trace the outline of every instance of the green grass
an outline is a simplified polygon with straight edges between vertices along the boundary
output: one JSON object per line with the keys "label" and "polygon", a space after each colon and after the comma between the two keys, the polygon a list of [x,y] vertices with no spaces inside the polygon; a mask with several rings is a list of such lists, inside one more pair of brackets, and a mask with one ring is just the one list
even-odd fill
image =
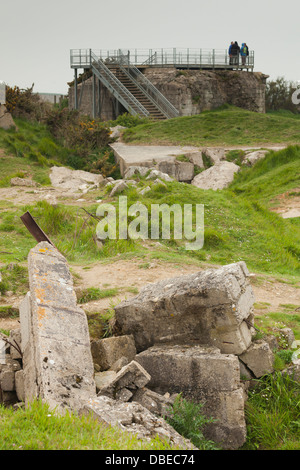
{"label": "green grass", "polygon": [[138,125],[129,129],[124,132],[124,141],[133,144],[162,144],[204,146],[260,146],[266,144],[298,144],[300,139],[300,116],[295,117],[288,114],[276,113],[261,114],[230,106],[225,106],[214,111],[206,111],[198,115],[181,117],[159,122]]}
{"label": "green grass", "polygon": [[150,441],[143,441],[128,433],[122,431],[116,428],[102,425],[89,416],[79,416],[74,413],[68,413],[64,416],[59,415],[50,410],[48,404],[43,404],[39,401],[34,401],[25,409],[20,409],[15,411],[11,408],[5,408],[0,405],[0,450],[167,450],[172,449],[172,446],[166,442],[156,438]]}
{"label": "green grass", "polygon": [[280,194],[300,187],[300,145],[295,145],[279,151],[271,151],[261,160],[256,163],[253,168],[243,168],[238,173],[230,187],[236,194],[258,201],[261,203],[265,203],[269,206],[271,200]]}
{"label": "green grass", "polygon": [[119,288],[113,288],[101,289],[93,287],[91,287],[83,290],[80,295],[78,299],[77,299],[79,304],[87,303],[87,302],[100,299],[107,298],[114,296],[119,292]]}
{"label": "green grass", "polygon": [[291,377],[278,372],[264,377],[258,381],[258,387],[249,393],[246,405],[247,437],[247,441],[243,448],[245,450],[300,450],[300,384]]}

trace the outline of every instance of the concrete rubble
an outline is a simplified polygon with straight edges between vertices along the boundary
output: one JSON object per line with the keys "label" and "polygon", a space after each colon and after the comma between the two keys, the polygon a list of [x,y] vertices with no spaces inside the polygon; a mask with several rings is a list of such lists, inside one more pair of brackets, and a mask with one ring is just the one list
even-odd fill
{"label": "concrete rubble", "polygon": [[137,350],[140,352],[158,343],[167,342],[187,343],[195,340],[200,344],[209,344],[219,348],[222,353],[241,354],[250,346],[252,337],[253,315],[252,309],[254,301],[254,296],[250,283],[248,270],[244,262],[240,262],[217,269],[209,269],[205,271],[166,280],[154,284],[150,284],[141,289],[139,295],[127,301],[124,301],[115,307],[115,331],[119,334],[133,334]]}
{"label": "concrete rubble", "polygon": [[199,188],[204,189],[220,190],[226,188],[233,180],[235,172],[236,173],[240,170],[239,166],[231,162],[223,161],[219,161],[211,167],[197,175],[196,175],[191,184]]}
{"label": "concrete rubble", "polygon": [[103,184],[105,179],[102,175],[88,172],[81,170],[73,170],[63,167],[59,167],[55,166],[51,168],[50,175],[51,184],[55,188],[64,190],[68,193],[80,192],[84,194],[91,189],[95,189],[99,188],[101,184]]}
{"label": "concrete rubble", "polygon": [[244,407],[247,396],[246,383],[273,371],[272,341],[253,340],[253,308],[254,298],[249,279],[250,275],[244,262],[237,263],[159,282],[145,286],[139,294],[115,307],[115,322],[112,337],[90,341],[86,315],[77,305],[71,274],[64,257],[48,243],[42,242],[31,250],[28,259],[30,289],[20,305],[20,329],[12,330],[9,339],[0,334],[0,402],[10,406],[23,401],[26,406],[34,398],[38,397],[60,412],[72,410],[80,414],[91,413],[98,421],[136,434],[139,438],[146,439],[159,436],[188,450],[194,446],[177,433],[163,418],[169,414],[177,394],[191,401],[203,403],[203,412],[215,420],[204,429],[206,438],[213,440],[224,449],[239,449],[246,440]]}

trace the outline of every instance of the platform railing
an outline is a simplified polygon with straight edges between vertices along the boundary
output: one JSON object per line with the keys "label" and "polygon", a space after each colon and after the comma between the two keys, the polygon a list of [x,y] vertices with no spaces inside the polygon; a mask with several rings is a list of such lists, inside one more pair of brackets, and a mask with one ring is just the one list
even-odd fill
{"label": "platform railing", "polygon": [[[109,61],[111,57],[115,57],[119,55],[121,50],[121,55],[127,55],[130,63],[136,66],[150,66],[167,67],[172,66],[186,68],[205,68],[220,69],[243,68],[242,59],[240,55],[238,57],[238,63],[231,63],[230,58],[228,53],[228,49],[219,49],[169,48],[167,49],[140,49],[118,50],[106,50],[102,49],[98,50],[93,49],[93,53],[100,59],[104,61]],[[90,65],[90,49],[73,49],[71,52],[71,67],[76,68],[88,68]],[[254,51],[250,50],[245,62],[244,67],[253,70],[254,66]]]}

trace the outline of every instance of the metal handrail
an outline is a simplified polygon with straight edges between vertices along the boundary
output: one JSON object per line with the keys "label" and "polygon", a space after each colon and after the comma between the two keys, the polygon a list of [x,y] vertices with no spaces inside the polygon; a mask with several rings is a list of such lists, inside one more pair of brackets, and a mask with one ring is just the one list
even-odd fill
{"label": "metal handrail", "polygon": [[[129,56],[124,54],[119,50],[118,54],[115,58],[116,63],[118,64],[121,69],[148,98],[163,114],[165,117],[170,118],[179,116],[179,112],[152,83],[145,76],[142,72],[129,62]],[[112,60],[112,57],[109,58]]]}
{"label": "metal handrail", "polygon": [[[205,68],[231,68],[232,66],[229,61],[228,49],[202,49],[188,48],[184,49],[178,48],[171,48],[167,49],[134,49],[128,50],[131,64],[138,66],[144,65],[164,67],[165,66],[175,66]],[[71,67],[88,67],[89,55],[89,50],[82,49],[78,50],[71,50]],[[94,52],[100,59],[104,60],[118,55],[118,50],[94,50]],[[253,69],[254,65],[254,51],[250,50],[246,63],[247,67]]]}
{"label": "metal handrail", "polygon": [[149,65],[153,63],[154,57],[155,59],[155,63],[157,63],[157,51],[155,51],[148,59],[144,61],[141,65]]}
{"label": "metal handrail", "polygon": [[144,107],[130,92],[117,78],[109,69],[102,60],[97,57],[91,50],[90,53],[90,65],[97,76],[103,83],[117,98],[130,113],[136,115],[142,115],[147,117],[150,114]]}

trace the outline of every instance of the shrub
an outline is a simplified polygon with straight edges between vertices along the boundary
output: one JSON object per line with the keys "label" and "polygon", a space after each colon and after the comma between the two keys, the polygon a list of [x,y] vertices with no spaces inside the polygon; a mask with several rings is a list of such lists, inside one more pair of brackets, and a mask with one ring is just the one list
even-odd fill
{"label": "shrub", "polygon": [[52,104],[41,101],[38,94],[34,94],[33,91],[34,83],[31,88],[21,89],[15,85],[14,87],[6,86],[6,106],[7,110],[11,113],[14,118],[24,118],[30,120],[35,120],[39,121],[43,119],[44,116],[47,109],[51,107]]}

